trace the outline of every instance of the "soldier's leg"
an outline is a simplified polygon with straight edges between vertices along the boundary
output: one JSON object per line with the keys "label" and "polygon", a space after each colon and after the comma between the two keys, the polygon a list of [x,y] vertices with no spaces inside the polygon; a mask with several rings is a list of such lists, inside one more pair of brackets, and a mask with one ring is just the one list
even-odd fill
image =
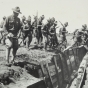
{"label": "soldier's leg", "polygon": [[0,34],[0,44],[2,40],[3,39],[3,35],[1,31]]}
{"label": "soldier's leg", "polygon": [[6,39],[4,35],[2,42],[3,45],[5,45],[5,39]]}
{"label": "soldier's leg", "polygon": [[26,48],[29,48],[29,37],[27,37],[26,40]]}
{"label": "soldier's leg", "polygon": [[18,49],[18,39],[13,39],[13,44],[12,51],[12,55],[11,62],[13,63],[16,56],[16,53]]}
{"label": "soldier's leg", "polygon": [[6,57],[7,63],[9,63],[9,59],[10,51],[12,47],[12,41],[11,40],[7,38],[5,41],[6,45]]}
{"label": "soldier's leg", "polygon": [[36,36],[36,41],[37,39],[36,44],[39,44],[39,41],[40,37],[38,36]]}
{"label": "soldier's leg", "polygon": [[43,35],[43,39],[44,47],[45,51],[47,48],[47,42],[48,44],[47,36]]}
{"label": "soldier's leg", "polygon": [[36,29],[34,29],[34,36],[35,40],[34,43],[37,44],[38,44],[38,33]]}
{"label": "soldier's leg", "polygon": [[32,41],[32,34],[30,34],[29,39],[29,46]]}
{"label": "soldier's leg", "polygon": [[9,57],[11,48],[6,48],[6,60],[8,64],[9,62]]}
{"label": "soldier's leg", "polygon": [[42,31],[40,34],[40,44],[42,45],[43,38]]}
{"label": "soldier's leg", "polygon": [[55,36],[55,37],[56,46],[60,45],[59,44],[57,36]]}
{"label": "soldier's leg", "polygon": [[24,32],[24,37],[23,40],[25,46],[26,44],[26,39],[28,35],[28,32]]}

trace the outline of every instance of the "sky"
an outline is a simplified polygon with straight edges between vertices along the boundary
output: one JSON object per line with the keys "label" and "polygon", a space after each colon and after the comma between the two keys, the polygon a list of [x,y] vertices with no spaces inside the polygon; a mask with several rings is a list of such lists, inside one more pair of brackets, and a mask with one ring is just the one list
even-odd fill
{"label": "sky", "polygon": [[16,8],[14,7],[19,6],[22,13],[22,14],[19,15],[19,17],[22,17],[24,14],[27,18],[28,15],[31,15],[33,19],[33,15],[37,15],[36,14],[38,11],[38,16],[45,15],[45,19],[44,22],[46,22],[49,17],[56,17],[54,18],[58,21],[58,25],[60,25],[59,21],[61,21],[63,23],[67,22],[69,23],[69,27],[68,25],[67,29],[69,32],[73,32],[75,29],[80,28],[81,28],[82,24],[87,24],[88,26],[88,0],[0,0],[0,19],[1,21],[3,16],[8,16],[12,14],[12,8]]}

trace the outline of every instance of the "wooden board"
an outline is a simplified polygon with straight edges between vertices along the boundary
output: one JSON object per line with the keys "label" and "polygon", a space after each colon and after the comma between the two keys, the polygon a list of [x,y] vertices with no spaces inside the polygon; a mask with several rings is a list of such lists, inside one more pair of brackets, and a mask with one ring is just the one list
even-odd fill
{"label": "wooden board", "polygon": [[56,70],[54,62],[51,60],[52,61],[46,64],[48,72],[52,86],[52,88],[59,88],[58,80]]}
{"label": "wooden board", "polygon": [[62,67],[61,59],[59,55],[59,54],[55,56],[54,57],[54,61],[56,69],[57,75],[58,80],[59,88],[62,88],[63,82],[63,78],[64,80],[63,76]]}

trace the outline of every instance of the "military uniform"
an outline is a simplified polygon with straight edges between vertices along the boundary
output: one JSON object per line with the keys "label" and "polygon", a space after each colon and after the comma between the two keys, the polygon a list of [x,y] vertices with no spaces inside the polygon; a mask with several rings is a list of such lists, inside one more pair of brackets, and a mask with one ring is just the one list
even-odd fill
{"label": "military uniform", "polygon": [[43,27],[42,32],[43,36],[44,48],[45,50],[47,48],[48,40],[48,36],[49,32],[48,28],[48,24],[45,24]]}
{"label": "military uniform", "polygon": [[6,55],[7,65],[10,65],[9,57],[10,55],[10,51],[12,53],[11,64],[15,63],[14,62],[14,61],[18,47],[18,38],[19,36],[18,35],[22,25],[21,24],[19,17],[18,19],[19,12],[21,15],[20,8],[18,7],[16,7],[12,9],[13,11],[13,15],[8,16],[5,21],[3,28],[3,29],[7,31],[8,34],[7,34],[5,42],[7,47],[6,48]]}
{"label": "military uniform", "polygon": [[55,45],[55,41],[56,35],[54,26],[52,25],[49,30],[49,36],[50,42],[50,46],[54,46]]}
{"label": "military uniform", "polygon": [[27,20],[26,22],[23,26],[23,30],[22,30],[24,34],[23,37],[24,43],[25,43],[27,48],[28,48],[32,40],[32,27],[31,23],[29,24],[28,24]]}
{"label": "military uniform", "polygon": [[39,20],[38,23],[37,36],[38,44],[41,43],[43,38],[42,33],[41,26],[42,28],[42,21]]}
{"label": "military uniform", "polygon": [[66,39],[66,32],[67,32],[65,27],[62,27],[61,29],[60,27],[59,34],[61,36],[62,40],[63,43]]}
{"label": "military uniform", "polygon": [[35,38],[37,35],[37,21],[35,20],[32,24],[33,34]]}
{"label": "military uniform", "polygon": [[[7,44],[8,48],[12,48],[11,47],[17,49],[18,47],[18,40],[17,36],[19,31],[21,28],[21,23],[19,18],[18,17],[16,18],[12,15],[10,16],[6,19],[6,20],[4,24],[4,26],[6,29],[8,33],[6,41],[6,46]],[[12,43],[10,47],[9,44],[7,43],[11,42]],[[7,42],[7,40],[8,40],[8,41]]]}

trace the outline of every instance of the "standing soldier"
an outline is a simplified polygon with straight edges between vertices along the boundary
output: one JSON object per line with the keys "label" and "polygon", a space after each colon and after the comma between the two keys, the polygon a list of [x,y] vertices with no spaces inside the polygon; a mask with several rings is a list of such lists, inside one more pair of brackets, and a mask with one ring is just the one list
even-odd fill
{"label": "standing soldier", "polygon": [[[18,36],[19,31],[21,28],[21,23],[19,17],[18,19],[19,12],[21,15],[20,8],[18,7],[16,7],[12,9],[13,11],[13,15],[10,16],[6,18],[6,20],[4,24],[4,28],[8,33],[7,37],[5,42],[7,47],[6,48],[6,55],[7,65],[10,65],[9,54],[10,56],[10,50],[12,54],[11,63],[14,63],[14,59],[16,55],[16,53],[18,49],[18,39],[17,34]],[[12,48],[12,52],[11,50]]]}
{"label": "standing soldier", "polygon": [[66,27],[68,26],[68,22],[65,22],[64,25],[59,21],[61,23],[62,27],[61,29],[60,27],[59,34],[62,39],[62,43],[66,41],[67,44],[66,34],[67,32]]}

